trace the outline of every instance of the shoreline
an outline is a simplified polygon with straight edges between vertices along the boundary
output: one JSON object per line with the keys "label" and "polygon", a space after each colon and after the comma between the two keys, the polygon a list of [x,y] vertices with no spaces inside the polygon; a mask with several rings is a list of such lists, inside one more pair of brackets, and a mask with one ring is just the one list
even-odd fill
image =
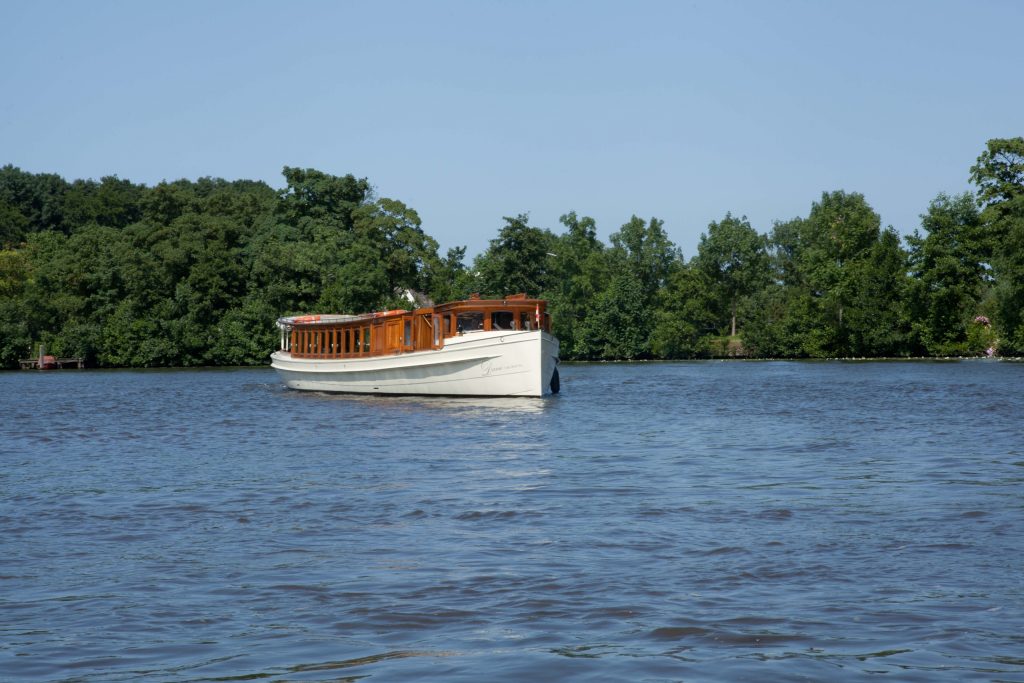
{"label": "shoreline", "polygon": [[[592,364],[655,364],[741,362],[794,362],[803,363],[842,362],[851,363],[896,362],[936,362],[945,363],[977,361],[982,362],[1002,362],[1017,363],[1024,362],[1024,356],[996,356],[992,357],[976,356],[945,356],[941,357],[915,356],[913,357],[829,357],[821,358],[799,357],[721,357],[678,359],[637,359],[591,360],[582,359],[562,360],[561,364],[575,365]],[[51,375],[75,374],[84,371],[162,371],[167,372],[187,370],[216,370],[233,371],[253,369],[270,369],[270,363],[255,365],[192,366],[104,367],[67,368],[57,370],[33,371]],[[12,373],[19,374],[30,371],[18,368],[2,368],[0,373]]]}

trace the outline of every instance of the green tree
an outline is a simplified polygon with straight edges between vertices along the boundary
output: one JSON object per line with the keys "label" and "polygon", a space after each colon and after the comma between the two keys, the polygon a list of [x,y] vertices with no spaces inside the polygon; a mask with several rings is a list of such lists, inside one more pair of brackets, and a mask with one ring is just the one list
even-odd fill
{"label": "green tree", "polygon": [[500,297],[508,294],[521,293],[536,296],[547,289],[553,250],[557,241],[551,231],[529,226],[529,214],[521,214],[515,217],[503,217],[506,224],[500,231],[497,238],[490,241],[488,249],[474,260],[474,270],[478,273],[483,291],[486,295]]}
{"label": "green tree", "polygon": [[590,312],[581,325],[575,349],[580,358],[594,360],[629,360],[645,358],[650,355],[650,336],[652,324],[642,281],[628,270],[622,270],[612,278],[607,288],[598,295]]}
{"label": "green tree", "polygon": [[[392,298],[388,281],[402,278],[401,247],[395,248],[390,244],[396,237],[418,232],[418,216],[399,202],[386,200],[371,206],[372,194],[368,181],[349,175],[338,177],[315,170],[284,167],[287,187],[279,193],[272,220],[263,223],[250,248],[253,264],[250,270],[248,290],[261,292],[262,305],[276,309],[280,314],[312,311],[361,312],[373,309]],[[389,251],[397,256],[389,265],[384,262],[383,253]]]}
{"label": "green tree", "polygon": [[858,262],[864,259],[880,234],[880,219],[860,193],[835,192],[824,193],[820,202],[814,204],[804,227],[801,266],[816,302],[819,315],[817,331],[823,333],[813,355],[850,355],[852,351],[850,340],[851,332],[848,317],[848,310],[854,298]]}
{"label": "green tree", "polygon": [[909,322],[904,303],[906,288],[906,255],[894,230],[880,231],[880,219],[860,194],[838,191],[823,194],[821,200],[813,204],[809,216],[774,225],[770,239],[774,283],[754,296],[748,309],[752,316],[744,330],[744,344],[757,354],[782,357],[803,356],[818,357],[903,354],[908,340]]}
{"label": "green tree", "polygon": [[321,275],[321,295],[314,309],[324,311],[340,311],[356,313],[397,306],[394,295],[389,289],[388,271],[381,261],[379,247],[369,240],[356,235],[349,235],[342,238],[334,252],[329,255],[319,245],[324,242],[318,242],[314,254],[323,256],[322,260],[318,258],[318,271]]}
{"label": "green tree", "polygon": [[259,291],[269,306],[281,315],[294,313],[309,312],[314,309],[321,295],[324,279],[321,269],[321,260],[325,257],[316,243],[300,239],[294,230],[283,224],[275,223],[255,236],[249,246],[247,292]]}
{"label": "green tree", "polygon": [[143,187],[113,176],[106,176],[98,183],[91,180],[78,180],[70,184],[63,194],[62,213],[63,230],[69,233],[88,225],[94,224],[106,227],[122,228],[139,220],[142,215],[141,198],[145,191]]}
{"label": "green tree", "polygon": [[0,250],[0,368],[16,366],[18,360],[29,356],[33,339],[30,326],[31,321],[25,306],[24,293],[30,285],[31,265],[26,253],[21,250]]}
{"label": "green tree", "polygon": [[718,306],[729,319],[729,335],[737,335],[737,313],[744,300],[767,285],[770,279],[767,239],[752,228],[746,217],[736,218],[728,212],[722,221],[709,223],[707,233],[701,235],[695,264],[706,276],[714,288]]}
{"label": "green tree", "polygon": [[981,219],[984,226],[986,254],[990,256],[994,279],[993,291],[996,313],[993,323],[1001,335],[1000,351],[1006,353],[1024,353],[1024,138],[990,139],[971,171],[971,179],[978,187],[978,202],[982,206]]}
{"label": "green tree", "polygon": [[0,196],[0,249],[5,249],[17,246],[24,240],[29,228],[29,221],[12,202]]}
{"label": "green tree", "polygon": [[120,260],[125,246],[121,232],[113,228],[91,225],[70,236],[54,231],[41,231],[30,236],[26,244],[26,252],[32,268],[32,278],[24,293],[23,303],[30,316],[30,329],[34,341],[43,341],[55,354],[81,356],[93,365],[101,343],[101,328],[103,319],[111,314],[125,294],[120,269]]}
{"label": "green tree", "polygon": [[846,322],[848,353],[853,356],[890,357],[907,354],[910,346],[912,324],[907,304],[907,292],[911,282],[908,276],[908,254],[902,247],[900,236],[890,227],[882,231],[863,257],[854,262],[851,286],[852,294]]}
{"label": "green tree", "polygon": [[[859,332],[851,328],[850,309],[855,300],[861,262],[866,259],[880,235],[880,219],[861,194],[836,191],[823,194],[820,202],[813,203],[808,219],[794,222],[784,227],[796,229],[796,241],[784,247],[793,253],[795,272],[789,273],[809,297],[811,316],[804,339],[804,352],[811,356],[849,356],[855,353],[852,338]],[[860,322],[862,317],[854,316]]]}
{"label": "green tree", "polygon": [[0,241],[16,243],[30,233],[51,230],[61,230],[63,225],[63,204],[68,185],[61,177],[55,174],[31,174],[9,164],[0,168],[0,207],[7,206],[0,211],[0,215],[21,216],[14,221],[23,229],[23,235],[3,234],[12,231],[12,226],[0,226]]}
{"label": "green tree", "polygon": [[923,349],[931,355],[958,355],[968,353],[968,328],[986,288],[985,248],[982,242],[981,219],[974,199],[968,192],[952,197],[941,193],[931,202],[926,213],[921,216],[921,227],[928,232],[924,237],[917,231],[907,239],[910,249],[910,268],[913,278],[909,296],[913,314],[914,331]]}
{"label": "green tree", "polygon": [[716,328],[714,284],[710,281],[705,271],[691,264],[674,270],[670,275],[665,287],[660,291],[654,326],[651,336],[651,350],[654,356],[664,359],[693,358],[710,355],[709,341]]}
{"label": "green tree", "polygon": [[752,355],[764,358],[790,358],[807,357],[809,349],[817,349],[817,342],[813,336],[816,314],[812,298],[807,290],[793,286],[775,283],[756,293],[751,300],[750,313],[744,327],[743,342],[745,350]]}
{"label": "green tree", "polygon": [[560,221],[566,229],[564,233],[556,237],[551,258],[551,276],[548,280],[548,289],[541,294],[548,300],[552,311],[553,331],[560,341],[563,357],[570,358],[581,357],[582,351],[578,348],[579,330],[583,327],[592,307],[598,296],[607,286],[610,279],[608,260],[605,247],[596,236],[596,222],[590,217],[578,217],[574,211],[560,217]]}
{"label": "green tree", "polygon": [[427,261],[425,277],[427,281],[427,292],[432,300],[437,303],[447,302],[466,295],[471,292],[471,287],[464,284],[469,277],[465,264],[466,246],[450,247],[444,257],[431,258]]}
{"label": "green tree", "polygon": [[659,290],[664,285],[673,269],[680,266],[682,262],[681,252],[669,239],[663,227],[664,222],[653,217],[646,223],[635,215],[617,231],[610,236],[620,267],[625,266],[641,285],[645,303],[650,305]]}
{"label": "green tree", "polygon": [[312,169],[285,167],[283,171],[287,185],[281,192],[277,212],[285,224],[298,228],[308,235],[317,221],[329,223],[335,229],[349,231],[354,227],[354,212],[362,204],[372,199],[371,187],[366,179],[357,179],[353,175],[335,176]]}
{"label": "green tree", "polygon": [[258,293],[254,293],[238,305],[228,310],[220,319],[217,324],[215,337],[211,351],[217,365],[241,366],[250,365],[259,365],[265,363],[268,355],[278,344],[278,334],[274,322],[278,316],[278,312],[271,308],[259,297]]}
{"label": "green tree", "polygon": [[145,192],[140,199],[140,207],[142,218],[154,225],[167,226],[184,214],[202,212],[202,207],[193,183],[184,179],[171,182],[162,182]]}
{"label": "green tree", "polygon": [[382,198],[375,202],[363,205],[354,210],[354,227],[357,234],[369,243],[377,246],[379,252],[377,258],[383,267],[386,279],[385,290],[391,297],[403,289],[422,291],[430,286],[428,268],[441,266],[437,255],[438,243],[422,230],[420,218],[416,211],[397,200]]}
{"label": "green tree", "polygon": [[[675,270],[682,267],[681,253],[668,238],[659,219],[653,218],[646,222],[635,215],[610,237],[613,246],[593,258],[586,268],[591,282],[597,287],[592,305],[584,313],[582,323],[576,326],[573,351],[583,358],[612,360],[646,358],[651,356],[651,335],[654,328],[659,293]],[[600,276],[608,284],[601,286],[595,276]]]}

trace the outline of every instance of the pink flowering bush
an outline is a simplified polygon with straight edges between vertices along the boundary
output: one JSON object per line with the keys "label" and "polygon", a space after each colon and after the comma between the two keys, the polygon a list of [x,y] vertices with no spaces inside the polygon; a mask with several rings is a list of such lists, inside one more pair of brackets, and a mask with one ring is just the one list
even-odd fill
{"label": "pink flowering bush", "polygon": [[973,325],[968,325],[967,336],[967,346],[971,354],[981,355],[991,357],[996,355],[998,348],[998,341],[992,328],[990,319],[984,315],[979,315],[973,318]]}

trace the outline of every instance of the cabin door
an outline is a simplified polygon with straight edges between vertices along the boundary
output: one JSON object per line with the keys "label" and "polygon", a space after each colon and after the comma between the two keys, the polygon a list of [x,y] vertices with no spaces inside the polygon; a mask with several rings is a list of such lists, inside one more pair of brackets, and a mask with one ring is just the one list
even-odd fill
{"label": "cabin door", "polygon": [[391,320],[386,322],[386,346],[385,351],[390,352],[394,351],[396,352],[400,350],[402,346],[401,333],[401,323],[397,320]]}

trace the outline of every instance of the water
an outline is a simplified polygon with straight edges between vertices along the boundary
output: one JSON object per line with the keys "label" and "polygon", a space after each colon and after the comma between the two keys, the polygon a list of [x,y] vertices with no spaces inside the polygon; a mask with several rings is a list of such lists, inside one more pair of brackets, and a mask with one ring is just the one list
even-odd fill
{"label": "water", "polygon": [[847,363],[743,362],[562,366],[563,394],[547,400],[462,400],[327,396],[284,391],[270,370],[2,373],[0,382],[0,681],[168,681],[282,680],[295,681],[602,681],[817,680],[1024,681],[1024,363],[978,362]]}

